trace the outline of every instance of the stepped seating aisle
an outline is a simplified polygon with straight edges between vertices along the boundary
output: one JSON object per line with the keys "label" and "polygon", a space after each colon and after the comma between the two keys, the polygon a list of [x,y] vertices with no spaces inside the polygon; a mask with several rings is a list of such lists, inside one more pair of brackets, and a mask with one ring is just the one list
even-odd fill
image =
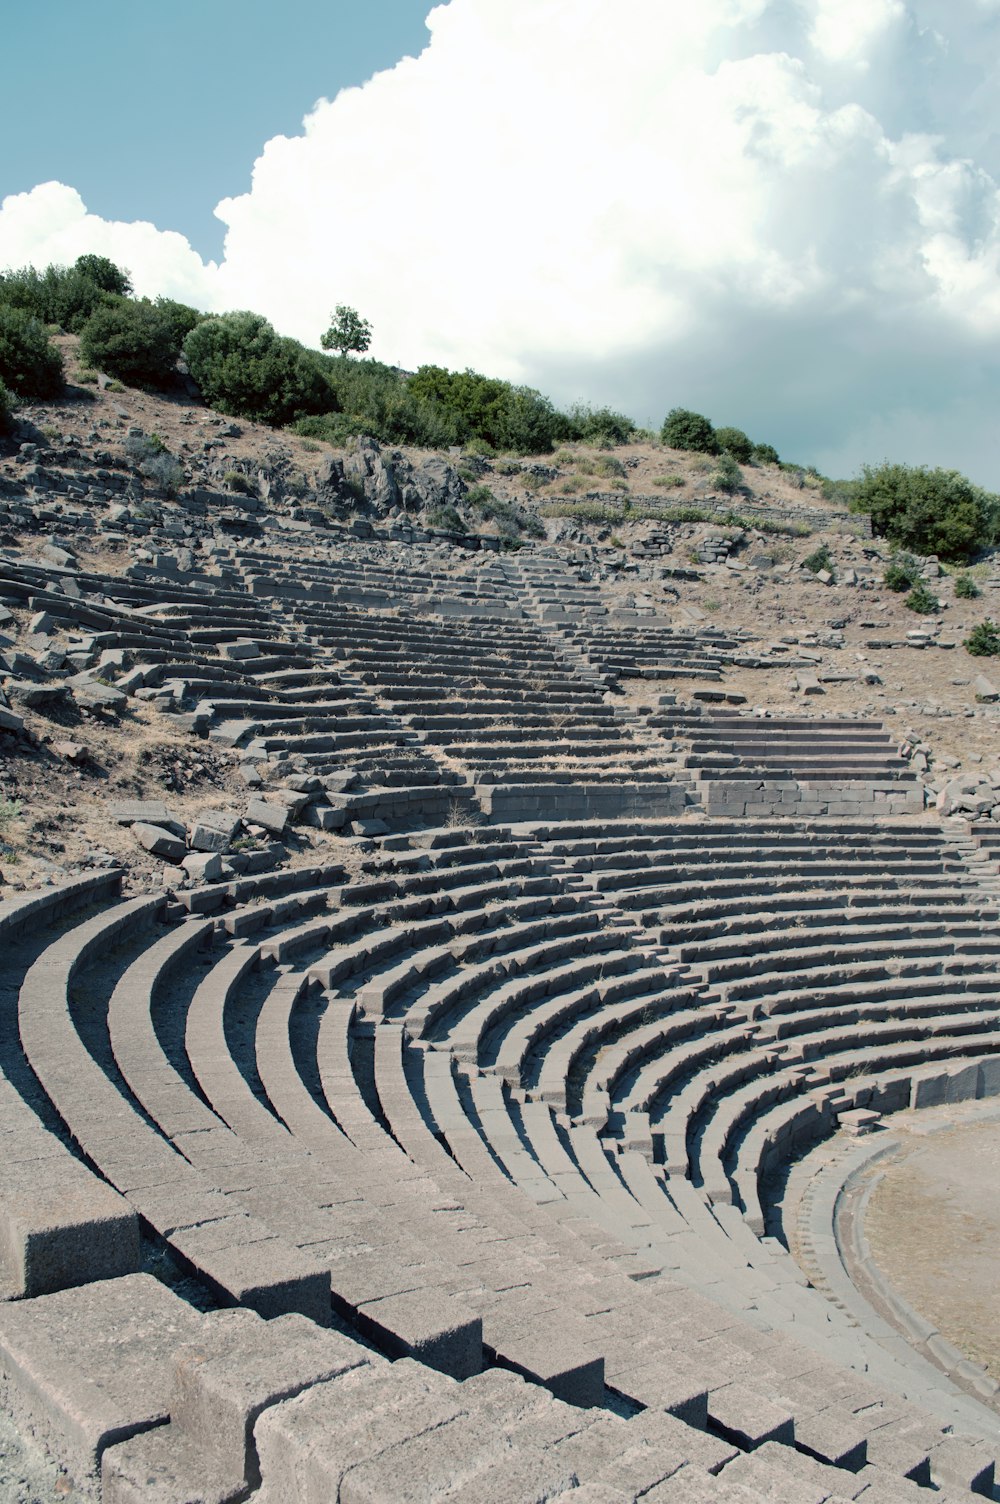
{"label": "stepped seating aisle", "polygon": [[667,696],[656,713],[646,718],[647,726],[683,748],[681,765],[691,777],[697,798],[709,815],[762,818],[776,815],[854,817],[865,812],[879,817],[918,814],[923,808],[922,788],[882,725],[877,722],[801,717],[763,717],[732,711],[679,705]]}
{"label": "stepped seating aisle", "polygon": [[432,621],[406,613],[358,612],[329,603],[294,607],[297,620],[336,665],[343,678],[371,696],[385,712],[399,718],[444,765],[465,771],[492,817],[502,821],[548,807],[571,815],[585,812],[589,791],[604,790],[608,808],[669,812],[683,806],[684,791],[674,783],[658,746],[639,741],[604,698],[604,684],[582,663],[567,659],[545,631],[524,622],[491,623],[486,653],[480,626]]}
{"label": "stepped seating aisle", "polygon": [[612,676],[615,682],[625,679],[681,679],[716,682],[723,678],[725,668],[741,650],[741,637],[710,628],[681,629],[652,618],[638,618],[626,626],[588,624],[563,628],[566,637],[601,673]]}

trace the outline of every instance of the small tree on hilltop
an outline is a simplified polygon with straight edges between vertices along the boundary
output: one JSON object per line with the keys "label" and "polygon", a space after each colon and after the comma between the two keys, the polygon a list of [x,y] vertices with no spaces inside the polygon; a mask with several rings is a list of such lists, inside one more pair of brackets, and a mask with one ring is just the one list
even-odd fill
{"label": "small tree on hilltop", "polygon": [[329,328],[321,337],[322,347],[327,350],[334,350],[344,356],[351,352],[364,353],[370,346],[373,332],[371,324],[360,316],[356,310],[346,305],[337,305]]}
{"label": "small tree on hilltop", "polygon": [[668,413],[661,431],[662,443],[673,448],[715,455],[720,454],[720,446],[711,421],[704,416],[685,409],[675,408]]}

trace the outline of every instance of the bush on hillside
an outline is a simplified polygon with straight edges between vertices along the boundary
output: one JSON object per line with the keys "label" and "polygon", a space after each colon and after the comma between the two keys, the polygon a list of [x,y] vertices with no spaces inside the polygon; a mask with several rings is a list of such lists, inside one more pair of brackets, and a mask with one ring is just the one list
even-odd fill
{"label": "bush on hillside", "polygon": [[715,439],[721,451],[729,453],[739,464],[749,464],[753,457],[754,449],[753,443],[745,432],[734,427],[723,427],[715,430]]}
{"label": "bush on hillside", "polygon": [[724,453],[721,457],[718,468],[712,478],[712,484],[718,489],[730,495],[734,492],[743,484],[743,476],[739,466],[736,461],[730,453]]}
{"label": "bush on hillside", "polygon": [[912,611],[918,614],[936,614],[940,609],[940,601],[933,594],[924,581],[918,580],[906,598],[903,604]]}
{"label": "bush on hillside", "polygon": [[836,573],[834,561],[830,553],[829,546],[824,543],[802,560],[802,567],[815,574],[826,572],[835,577]]}
{"label": "bush on hillside", "polygon": [[140,470],[144,476],[171,496],[175,496],[185,480],[184,469],[177,457],[172,454],[159,436],[155,433],[148,435],[134,434],[127,437],[124,448],[127,456]]}
{"label": "bush on hillside", "polygon": [[[323,369],[334,395],[334,406],[340,410],[333,422],[328,417],[320,421],[350,436],[363,433],[389,444],[409,444],[421,447],[443,448],[460,443],[463,437],[456,415],[414,390],[408,378],[394,367],[369,359],[357,360],[342,356],[324,358]],[[324,433],[312,432],[311,437],[325,437]],[[330,438],[327,442],[347,442],[343,439]]]}
{"label": "bush on hillside", "polygon": [[963,561],[995,540],[1000,522],[1000,498],[985,491],[957,471],[884,463],[876,467],[865,466],[850,505],[853,511],[870,513],[873,533],[921,554],[935,554],[947,560]]}
{"label": "bush on hillside", "polygon": [[1000,628],[992,619],[988,618],[973,628],[968,638],[964,641],[963,645],[968,653],[973,656],[1000,656]]}
{"label": "bush on hillside", "polygon": [[972,578],[967,574],[961,574],[954,581],[954,592],[956,597],[962,599],[975,599],[981,595],[981,591]]}
{"label": "bush on hillside", "polygon": [[469,531],[462,518],[453,505],[448,504],[433,509],[426,514],[425,524],[429,529],[460,534],[465,534]]}
{"label": "bush on hillside", "polygon": [[768,464],[777,465],[781,463],[778,451],[772,445],[764,443],[753,444],[751,458],[756,464]]}
{"label": "bush on hillside", "polygon": [[902,593],[911,589],[917,582],[920,576],[920,565],[910,554],[902,553],[892,559],[886,569],[884,576],[884,582],[888,589],[896,593]]}
{"label": "bush on hillside", "polygon": [[0,304],[0,381],[17,396],[27,400],[45,399],[59,394],[63,385],[63,363],[61,354],[50,341],[46,328],[37,318],[19,308]]}
{"label": "bush on hillside", "polygon": [[495,450],[527,454],[548,452],[559,442],[571,437],[569,419],[555,409],[550,401],[534,389],[483,376],[470,370],[459,373],[435,366],[423,366],[408,382],[409,391],[420,401],[435,405],[454,420],[459,431],[458,443],[475,438],[485,439]]}
{"label": "bush on hillside", "polygon": [[191,327],[177,312],[182,305],[160,306],[149,301],[119,298],[106,302],[94,312],[83,327],[80,342],[80,355],[85,362],[129,385],[164,387],[174,379],[182,342]]}
{"label": "bush on hillside", "polygon": [[599,447],[613,447],[627,444],[635,438],[639,429],[631,419],[606,407],[595,409],[584,406],[575,406],[569,410],[568,419],[572,431],[569,437]]}
{"label": "bush on hillside", "polygon": [[661,439],[664,444],[673,448],[715,455],[719,454],[720,449],[714,428],[710,420],[702,415],[676,407],[668,413],[661,430]]}
{"label": "bush on hillside", "polygon": [[305,416],[335,410],[336,401],[322,368],[322,359],[296,341],[278,335],[266,319],[247,310],[200,321],[186,336],[183,351],[188,367],[207,404],[225,413],[278,426],[287,425]]}
{"label": "bush on hillside", "polygon": [[106,300],[131,295],[132,287],[128,274],[104,256],[84,255],[69,268],[50,265],[41,272],[30,266],[0,274],[0,304],[17,307],[47,324],[58,325],[70,332],[78,333],[97,308]]}

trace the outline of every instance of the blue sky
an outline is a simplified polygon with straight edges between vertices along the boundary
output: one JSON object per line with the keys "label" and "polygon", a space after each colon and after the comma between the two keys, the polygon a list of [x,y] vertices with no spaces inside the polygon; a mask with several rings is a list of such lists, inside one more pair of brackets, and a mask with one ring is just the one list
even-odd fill
{"label": "blue sky", "polygon": [[444,0],[290,0],[179,0],[167,9],[142,0],[35,0],[4,15],[4,52],[25,61],[0,97],[0,266],[70,262],[85,251],[108,255],[130,271],[139,294],[174,296],[208,310],[255,308],[283,332],[316,345],[336,303],[352,304],[375,326],[372,354],[413,368],[428,361],[528,382],[562,403],[608,404],[657,425],[671,406],[693,407],[834,476],[886,459],[956,467],[1000,490],[1000,109],[1000,0]]}
{"label": "blue sky", "polygon": [[310,106],[424,48],[428,40],[425,0],[213,0],[173,0],[166,7],[149,0],[32,0],[3,7],[3,47],[8,56],[40,60],[40,67],[6,68],[0,103],[3,149],[0,159],[0,196],[25,191],[54,178],[76,186],[93,213],[109,219],[146,219],[184,234],[207,260],[221,257],[224,229],[212,211],[220,198],[247,190],[254,159],[270,136],[295,133]]}

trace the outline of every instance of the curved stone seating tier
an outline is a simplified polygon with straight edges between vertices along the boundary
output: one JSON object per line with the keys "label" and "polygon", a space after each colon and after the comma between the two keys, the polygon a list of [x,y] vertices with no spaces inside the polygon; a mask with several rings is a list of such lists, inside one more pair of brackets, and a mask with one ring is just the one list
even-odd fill
{"label": "curved stone seating tier", "polygon": [[68,886],[0,903],[0,946],[5,958],[0,988],[0,1116],[4,1170],[0,1185],[0,1290],[3,1298],[38,1296],[95,1279],[133,1273],[139,1265],[139,1220],[127,1203],[92,1172],[60,1132],[61,1127],[21,1051],[18,1027],[18,988],[58,984],[59,977],[45,962],[44,942],[89,908],[110,901],[117,893],[121,877],[114,873],[76,880]]}
{"label": "curved stone seating tier", "polygon": [[[136,1247],[135,1220],[217,1304],[238,1308],[203,1315],[180,1302],[174,1328],[218,1355],[203,1382],[228,1405],[282,1361],[258,1325],[282,1332],[307,1378],[274,1382],[266,1409],[239,1427],[241,1468],[253,1424],[260,1498],[299,1498],[343,1475],[351,1383],[369,1392],[372,1428],[383,1424],[378,1374],[397,1372],[398,1464],[412,1457],[414,1498],[459,1466],[442,1443],[413,1440],[448,1430],[467,1453],[469,1490],[494,1458],[493,1498],[555,1498],[552,1467],[580,1465],[561,1493],[612,1499],[623,1478],[651,1479],[648,1437],[674,1439],[677,1477],[710,1459],[708,1496],[735,1497],[735,1469],[775,1454],[772,1493],[804,1463],[835,1474],[823,1497],[906,1496],[909,1477],[957,1488],[985,1478],[1000,1424],[950,1380],[878,1341],[806,1282],[772,1232],[781,1226],[771,1187],[789,1160],[855,1106],[887,1111],[943,1093],[982,1094],[1000,1085],[995,905],[958,847],[929,827],[742,827],[698,820],[421,831],[341,864],[225,883],[203,918],[201,890],[116,904],[106,878],[85,891],[104,907],[29,941],[8,1011],[19,1029],[10,1100],[124,1214]],[[218,1440],[179,1378],[132,1429],[88,1443],[91,1469],[104,1452],[108,1501],[140,1497],[142,1476],[184,1476]],[[147,1286],[129,1286],[128,1320],[146,1334],[161,1320]],[[395,1498],[400,1478],[353,1452],[354,1479]],[[423,1403],[469,1389],[462,1419],[418,1421]],[[18,1343],[33,1342],[0,1311],[0,1367],[6,1372]],[[308,1346],[333,1311],[354,1337],[319,1332],[340,1348]],[[80,1319],[105,1308],[84,1284]],[[472,1396],[503,1394],[484,1420]],[[514,1411],[554,1430],[518,1429]],[[581,1418],[568,1430],[561,1403]]]}

